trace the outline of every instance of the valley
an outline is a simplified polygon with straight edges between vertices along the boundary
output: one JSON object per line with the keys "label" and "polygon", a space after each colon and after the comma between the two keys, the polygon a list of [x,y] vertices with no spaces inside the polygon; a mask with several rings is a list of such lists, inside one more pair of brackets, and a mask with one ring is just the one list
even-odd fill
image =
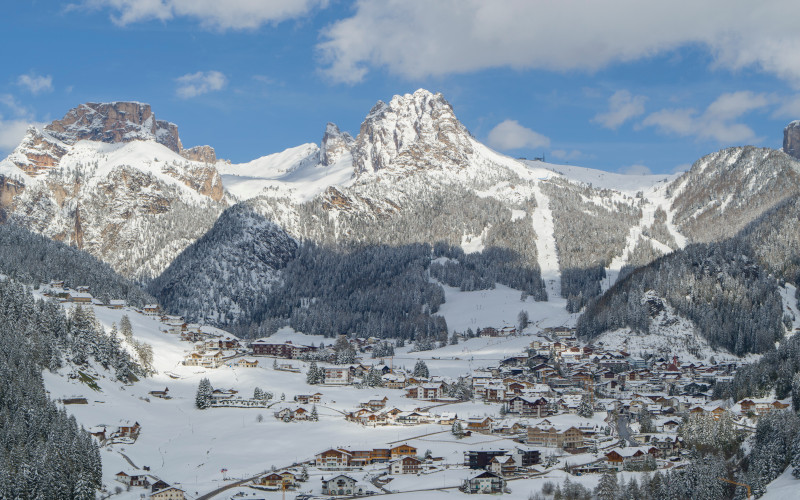
{"label": "valley", "polygon": [[[308,143],[238,165],[217,157],[210,145],[184,149],[175,124],[156,120],[148,104],[88,102],[42,129],[30,128],[20,147],[0,163],[2,229],[8,251],[0,271],[37,299],[56,300],[67,313],[62,362],[41,366],[44,386],[57,407],[91,433],[103,464],[99,488],[105,498],[309,498],[390,495],[397,498],[450,498],[485,491],[516,499],[551,496],[556,485],[579,496],[613,479],[618,490],[648,487],[652,498],[706,491],[710,498],[735,494],[735,488],[698,478],[729,476],[734,470],[770,499],[769,485],[794,460],[792,451],[771,448],[763,455],[782,466],[769,472],[738,468],[747,449],[772,446],[756,429],[800,427],[796,416],[777,423],[800,396],[793,335],[798,331],[800,162],[779,150],[737,146],[700,158],[688,172],[669,175],[623,174],[507,157],[482,144],[459,122],[445,97],[422,89],[379,103],[366,116],[355,138],[329,123],[319,145]],[[25,250],[44,245],[39,262],[71,252],[89,271],[63,277],[57,266],[38,264]],[[124,349],[139,373],[117,359],[109,365],[102,342]],[[73,326],[91,310],[95,336],[83,337]],[[110,276],[88,287],[87,276]]]}

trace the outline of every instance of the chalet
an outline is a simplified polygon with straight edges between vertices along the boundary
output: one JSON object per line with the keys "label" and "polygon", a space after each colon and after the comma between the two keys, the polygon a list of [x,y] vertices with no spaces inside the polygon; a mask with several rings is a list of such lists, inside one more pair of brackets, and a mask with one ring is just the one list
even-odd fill
{"label": "chalet", "polygon": [[584,447],[585,434],[579,429],[573,426],[561,431],[552,426],[549,427],[536,425],[528,428],[527,442],[529,445],[555,448],[574,449],[579,449]]}
{"label": "chalet", "polygon": [[486,469],[494,457],[508,454],[507,450],[471,450],[464,453],[464,465],[471,469]]}
{"label": "chalet", "polygon": [[286,422],[293,421],[305,421],[311,418],[309,411],[301,407],[294,409],[288,407],[279,410],[274,413],[275,418]]}
{"label": "chalet", "polygon": [[528,360],[528,354],[523,354],[519,355],[508,357],[500,361],[500,366],[507,366],[512,367],[525,366]]}
{"label": "chalet", "polygon": [[352,455],[349,451],[341,449],[329,449],[315,455],[315,464],[317,468],[332,469],[350,468],[350,459]]}
{"label": "chalet", "polygon": [[429,419],[429,415],[425,413],[413,411],[408,412],[402,412],[398,414],[395,418],[395,423],[402,425],[418,425],[427,422]]}
{"label": "chalet", "polygon": [[505,480],[500,476],[490,471],[486,471],[471,478],[464,481],[462,489],[465,493],[476,494],[482,494],[503,493],[505,486]]}
{"label": "chalet", "polygon": [[143,311],[145,314],[152,315],[156,315],[160,313],[160,306],[157,304],[148,304],[143,307]]}
{"label": "chalet", "polygon": [[135,487],[148,487],[150,484],[148,480],[146,475],[129,475],[122,471],[117,473],[115,477],[116,480],[128,486]]}
{"label": "chalet", "polygon": [[465,421],[466,425],[465,430],[475,432],[486,433],[491,432],[491,428],[493,421],[490,417],[470,417]]}
{"label": "chalet", "polygon": [[403,444],[390,448],[390,453],[391,459],[395,459],[400,457],[411,456],[416,456],[417,452],[416,448],[406,444]]}
{"label": "chalet", "polygon": [[384,396],[383,398],[379,399],[373,399],[359,405],[363,408],[366,408],[375,411],[383,409],[388,401],[388,397]]}
{"label": "chalet", "polygon": [[434,400],[438,399],[444,396],[443,391],[443,383],[426,383],[424,384],[418,385],[406,388],[406,397],[415,399]]}
{"label": "chalet", "polygon": [[162,480],[157,480],[156,482],[151,485],[151,492],[156,492],[170,487],[170,485],[164,481]]}
{"label": "chalet", "polygon": [[388,448],[378,448],[372,450],[370,456],[372,463],[383,463],[391,461],[391,450]]}
{"label": "chalet", "polygon": [[205,368],[218,368],[223,362],[223,355],[222,351],[218,350],[217,351],[206,353],[201,354],[198,365]]}
{"label": "chalet", "polygon": [[338,366],[334,367],[328,367],[324,368],[325,378],[325,384],[332,385],[348,385],[352,383],[353,377],[351,372],[348,367],[341,367]]}
{"label": "chalet", "polygon": [[610,468],[620,471],[622,470],[624,461],[624,457],[619,453],[615,449],[610,452],[605,454],[605,460]]}
{"label": "chalet", "polygon": [[298,483],[296,476],[288,471],[287,472],[279,473],[274,472],[261,477],[254,481],[255,485],[271,488],[288,489],[293,487]]}
{"label": "chalet", "polygon": [[674,420],[669,420],[660,425],[662,429],[665,432],[675,432],[679,429],[680,423]]}
{"label": "chalet", "polygon": [[136,422],[131,425],[129,424],[118,427],[118,430],[111,437],[124,437],[137,438],[139,434],[141,428],[140,423]]}
{"label": "chalet", "polygon": [[489,466],[489,470],[494,473],[501,476],[506,476],[514,474],[517,470],[517,465],[513,457],[508,455],[503,455],[501,456],[496,456],[491,459]]}
{"label": "chalet", "polygon": [[184,331],[180,333],[180,340],[188,342],[197,342],[203,339],[203,334],[199,332],[193,331]]}
{"label": "chalet", "polygon": [[185,496],[184,491],[178,488],[170,486],[164,489],[155,492],[150,495],[150,498],[154,500],[185,500]]}
{"label": "chalet", "polygon": [[83,292],[69,291],[67,294],[66,300],[69,302],[78,303],[91,303],[93,297],[88,293]]}
{"label": "chalet", "polygon": [[166,388],[162,391],[158,391],[158,390],[149,392],[149,395],[159,398],[164,399],[169,399],[168,393],[169,389],[165,387]]}
{"label": "chalet", "polygon": [[290,341],[282,343],[275,343],[264,340],[256,340],[249,345],[254,355],[260,355],[271,356],[280,358],[293,359],[299,358],[303,354],[317,350],[310,346],[294,344]]}
{"label": "chalet", "polygon": [[382,376],[382,378],[384,387],[392,389],[404,389],[406,385],[406,381],[405,376],[401,374],[390,373]]}
{"label": "chalet", "polygon": [[649,444],[657,450],[657,457],[663,458],[677,455],[683,447],[683,442],[681,438],[677,437],[674,438],[669,436],[662,438],[658,436],[653,436],[649,442]]}
{"label": "chalet", "polygon": [[524,445],[517,445],[511,453],[518,467],[530,467],[533,465],[540,463],[541,452],[537,449],[533,447],[528,447]]}
{"label": "chalet", "polygon": [[495,423],[492,428],[492,432],[495,433],[515,435],[527,432],[527,425],[520,421],[512,420],[508,419]]}
{"label": "chalet", "polygon": [[244,358],[242,358],[236,362],[237,367],[250,368],[254,368],[258,367],[258,360],[252,360]]}
{"label": "chalet", "polygon": [[498,402],[506,400],[506,388],[503,384],[499,383],[494,383],[485,385],[485,392],[484,399],[489,402]]}
{"label": "chalet", "polygon": [[442,425],[452,425],[458,418],[457,413],[451,412],[443,412],[435,418],[436,422]]}
{"label": "chalet", "polygon": [[389,469],[391,474],[395,475],[406,474],[415,474],[420,472],[422,461],[414,456],[404,456],[391,461]]}
{"label": "chalet", "polygon": [[358,485],[356,480],[346,475],[338,475],[328,480],[322,479],[322,494],[327,495],[363,495],[364,491],[363,487]]}
{"label": "chalet", "polygon": [[321,402],[321,398],[322,394],[318,392],[312,395],[296,395],[294,399],[297,402],[301,404],[317,404]]}
{"label": "chalet", "polygon": [[216,338],[211,338],[205,341],[204,346],[207,349],[235,349],[240,347],[239,340],[229,337],[214,337]]}
{"label": "chalet", "polygon": [[125,301],[123,300],[118,299],[114,299],[109,301],[108,306],[109,308],[114,309],[121,309],[126,306],[125,305]]}

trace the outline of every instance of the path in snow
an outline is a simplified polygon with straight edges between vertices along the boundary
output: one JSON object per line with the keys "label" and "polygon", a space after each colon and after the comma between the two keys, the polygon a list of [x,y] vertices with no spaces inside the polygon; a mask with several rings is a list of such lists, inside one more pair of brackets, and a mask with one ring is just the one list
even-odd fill
{"label": "path in snow", "polygon": [[540,187],[540,183],[537,183],[533,191],[537,206],[532,215],[533,228],[536,233],[536,245],[537,255],[542,276],[546,283],[548,296],[550,300],[561,297],[561,275],[554,233],[553,215],[549,205],[550,201],[548,196],[543,193]]}

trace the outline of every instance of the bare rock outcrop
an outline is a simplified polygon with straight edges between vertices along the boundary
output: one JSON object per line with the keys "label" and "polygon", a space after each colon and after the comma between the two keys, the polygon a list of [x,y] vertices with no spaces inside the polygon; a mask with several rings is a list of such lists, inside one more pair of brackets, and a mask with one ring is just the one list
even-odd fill
{"label": "bare rock outcrop", "polygon": [[795,120],[786,126],[784,130],[783,151],[794,158],[800,159],[800,120]]}

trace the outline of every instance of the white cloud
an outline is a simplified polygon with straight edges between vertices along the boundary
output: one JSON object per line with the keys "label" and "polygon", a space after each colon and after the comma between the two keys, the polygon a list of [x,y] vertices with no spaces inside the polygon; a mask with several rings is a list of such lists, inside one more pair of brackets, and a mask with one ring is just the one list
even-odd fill
{"label": "white cloud", "polygon": [[176,79],[178,83],[177,94],[180,97],[185,99],[194,97],[224,88],[227,83],[227,79],[225,75],[217,71],[210,71],[206,72],[200,72],[184,75]]}
{"label": "white cloud", "polygon": [[314,9],[325,7],[329,0],[150,0],[85,0],[83,5],[90,8],[108,8],[113,12],[112,21],[121,26],[136,22],[152,20],[167,21],[177,17],[186,17],[196,19],[205,27],[223,30],[230,29],[254,29],[268,23],[276,23],[286,20],[305,16]]}
{"label": "white cloud", "polygon": [[24,136],[27,129],[30,125],[43,126],[44,124],[38,123],[23,119],[17,119],[5,120],[0,115],[0,151],[8,153],[18,146]]}
{"label": "white cloud", "polygon": [[522,148],[528,148],[549,147],[551,140],[547,137],[521,125],[515,120],[505,120],[493,128],[488,135],[488,144],[492,147],[501,150],[506,150]]}
{"label": "white cloud", "polygon": [[413,79],[499,67],[594,71],[614,63],[639,60],[686,46],[701,46],[709,52],[715,66],[735,70],[752,66],[800,85],[800,33],[796,22],[800,15],[800,3],[795,0],[756,2],[721,0],[675,0],[668,2],[643,2],[639,0],[582,0],[556,2],[523,0],[378,0],[357,0],[353,15],[334,23],[323,31],[323,39],[318,46],[328,74],[336,81],[353,83],[360,81],[372,68],[386,68],[392,73]]}
{"label": "white cloud", "polygon": [[14,118],[7,118],[0,114],[0,151],[7,153],[17,147],[24,136],[28,126],[33,125],[40,127],[44,127],[43,123],[35,121],[31,111],[17,102],[15,98],[9,94],[0,94],[0,104],[4,109],[9,111],[13,114]]}
{"label": "white cloud", "polygon": [[17,80],[18,85],[24,87],[34,95],[44,92],[50,92],[53,90],[52,79],[52,75],[42,76],[33,73],[20,75]]}
{"label": "white cloud", "polygon": [[630,166],[620,168],[619,173],[627,175],[651,175],[652,173],[649,167],[639,164],[635,164]]}
{"label": "white cloud", "polygon": [[731,93],[722,94],[701,113],[692,108],[670,109],[664,109],[648,115],[643,121],[641,125],[655,127],[663,132],[686,136],[694,136],[700,139],[711,139],[723,143],[739,143],[756,140],[755,134],[751,128],[744,124],[735,121],[744,115],[753,111],[758,110],[770,105],[774,100],[766,94],[758,94],[748,91],[740,91]]}
{"label": "white cloud", "polygon": [[627,90],[619,90],[612,95],[608,100],[609,108],[607,112],[596,115],[592,120],[607,128],[616,129],[624,123],[631,119],[643,114],[645,110],[644,102],[648,99],[644,96],[633,95]]}
{"label": "white cloud", "polygon": [[671,171],[672,174],[682,173],[687,171],[691,169],[692,165],[693,164],[687,163],[683,163],[685,164],[680,164],[675,166]]}
{"label": "white cloud", "polygon": [[779,106],[772,115],[773,118],[787,118],[791,120],[800,119],[800,95],[796,95],[791,97],[783,99]]}
{"label": "white cloud", "polygon": [[557,149],[551,151],[550,154],[553,157],[559,160],[572,161],[581,159],[586,158],[586,155],[581,152],[577,150],[566,151],[566,150]]}

